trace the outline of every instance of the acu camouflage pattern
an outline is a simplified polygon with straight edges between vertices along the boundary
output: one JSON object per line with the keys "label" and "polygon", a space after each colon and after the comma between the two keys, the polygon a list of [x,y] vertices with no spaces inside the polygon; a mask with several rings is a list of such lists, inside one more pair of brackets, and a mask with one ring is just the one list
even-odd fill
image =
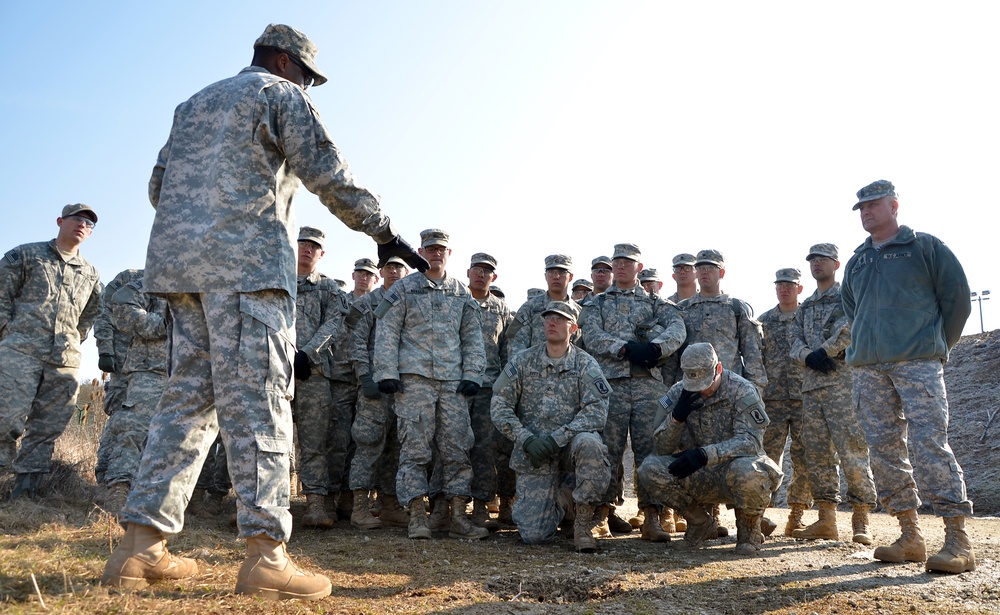
{"label": "acu camouflage pattern", "polygon": [[[574,482],[573,503],[596,505],[604,501],[612,475],[608,451],[599,434],[604,429],[608,414],[608,399],[611,388],[595,360],[585,352],[571,345],[566,356],[556,359],[548,358],[545,344],[535,346],[512,358],[495,384],[490,416],[498,430],[513,444],[510,467],[517,472],[513,517],[523,541],[530,544],[549,542],[554,539],[557,527],[566,510],[556,495],[565,482]],[[559,456],[538,468],[533,468],[523,448],[525,441],[532,436],[550,435],[562,449]],[[567,473],[574,478],[567,481]]]}
{"label": "acu camouflage pattern", "polygon": [[765,390],[768,380],[764,367],[760,345],[762,336],[760,323],[752,318],[748,305],[725,294],[713,297],[708,297],[697,294],[677,304],[683,312],[687,330],[687,343],[707,342],[713,345],[724,368],[744,377],[754,383],[760,391]]}
{"label": "acu camouflage pattern", "polygon": [[[507,330],[507,335],[509,342],[508,353],[511,358],[519,352],[535,345],[545,344],[544,323],[541,315],[551,300],[547,291],[542,290],[540,293],[528,299],[517,311]],[[581,306],[568,295],[564,298],[559,300],[569,304],[579,313]],[[580,338],[581,333],[577,332],[572,339],[575,344]]]}

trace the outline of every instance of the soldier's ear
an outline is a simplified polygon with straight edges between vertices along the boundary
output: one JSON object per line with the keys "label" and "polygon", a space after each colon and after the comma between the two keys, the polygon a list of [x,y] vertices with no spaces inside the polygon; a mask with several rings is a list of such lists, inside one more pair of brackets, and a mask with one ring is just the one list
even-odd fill
{"label": "soldier's ear", "polygon": [[572,323],[571,326],[571,334],[576,332],[579,328],[579,325],[576,323]]}

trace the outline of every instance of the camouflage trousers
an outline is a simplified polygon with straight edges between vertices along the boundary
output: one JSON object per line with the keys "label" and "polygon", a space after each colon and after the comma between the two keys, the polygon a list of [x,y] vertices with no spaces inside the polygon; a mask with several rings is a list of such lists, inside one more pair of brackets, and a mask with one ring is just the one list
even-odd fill
{"label": "camouflage trousers", "polygon": [[472,473],[469,452],[474,442],[467,399],[456,392],[459,381],[439,381],[412,374],[401,374],[403,391],[395,395],[395,409],[400,447],[399,467],[396,483],[398,500],[405,507],[412,499],[430,494],[428,471],[435,460],[441,464],[441,490],[450,498],[458,496],[470,498]]}
{"label": "camouflage trousers", "polygon": [[[483,387],[469,402],[470,419],[475,441],[470,453],[472,469],[471,496],[476,499],[490,501],[497,495],[514,495],[516,474],[509,468],[510,449],[514,444],[502,435],[492,422],[490,414],[490,405],[492,397],[492,387]],[[500,488],[502,482],[504,489]]]}
{"label": "camouflage trousers", "polygon": [[754,512],[761,513],[769,506],[771,495],[780,485],[783,475],[779,467],[767,456],[737,458],[717,465],[701,468],[685,479],[679,479],[670,474],[668,467],[677,457],[652,455],[646,458],[638,470],[639,483],[650,495],[653,504],[682,511],[695,504],[724,504]]}
{"label": "camouflage trousers", "polygon": [[764,433],[763,442],[765,452],[781,469],[783,466],[783,455],[787,439],[791,437],[790,452],[792,469],[787,490],[787,502],[804,504],[809,509],[813,503],[808,478],[805,473],[806,463],[802,432],[802,400],[765,400],[767,416],[771,420]]}
{"label": "camouflage trousers", "polygon": [[[655,444],[653,439],[654,421],[659,405],[657,400],[667,392],[666,385],[650,376],[633,376],[609,379],[612,389],[609,401],[609,412],[605,428],[602,435],[604,442],[607,446],[610,462],[614,468],[622,464],[623,457],[630,435],[636,468],[646,457],[655,453]],[[616,470],[613,474],[604,500],[605,504],[617,501],[623,485],[623,475]],[[640,509],[651,503],[648,494],[641,485],[636,485],[636,491]]]}
{"label": "camouflage trousers", "polygon": [[[527,544],[541,544],[552,542],[557,534],[557,529],[566,512],[564,506],[572,504],[597,505],[602,503],[612,477],[612,473],[606,445],[596,433],[578,433],[561,452],[559,458],[541,467],[519,472],[516,479],[516,494],[512,514],[522,541]],[[567,483],[575,485],[572,490],[572,502],[561,502],[559,492]]]}
{"label": "camouflage trousers", "polygon": [[110,485],[122,482],[131,484],[138,469],[149,426],[166,383],[166,374],[144,371],[130,374],[126,398],[123,406],[108,419],[107,429],[112,433],[112,451],[105,477],[105,484]]}
{"label": "camouflage trousers", "polygon": [[326,495],[330,479],[328,465],[328,457],[330,450],[329,434],[333,402],[331,392],[331,381],[325,377],[320,369],[314,367],[308,380],[297,380],[295,384],[295,397],[292,402],[294,420],[298,436],[298,474],[303,486],[302,493]]}
{"label": "camouflage trousers", "polygon": [[228,471],[226,451],[220,434],[211,447],[197,479],[196,488],[223,495],[227,494],[232,486]]}
{"label": "camouflage trousers", "polygon": [[[922,496],[930,502],[936,515],[943,517],[970,516],[974,506],[967,496],[964,474],[948,442],[949,410],[941,360],[927,359],[863,366],[854,369],[854,398],[871,453],[871,465],[877,480],[879,500],[889,514],[919,508]],[[920,482],[919,494],[914,475]]]}
{"label": "camouflage trousers", "polygon": [[291,532],[289,505],[289,457],[292,446],[292,422],[290,404],[292,389],[292,359],[294,352],[294,301],[285,291],[261,291],[249,293],[166,294],[173,320],[170,376],[149,429],[148,440],[136,479],[121,516],[123,522],[152,526],[166,534],[175,534],[183,528],[183,515],[210,448],[220,432],[228,455],[228,465],[236,494],[239,536],[246,538],[264,534],[275,541],[287,541]]}
{"label": "camouflage trousers", "polygon": [[[112,374],[106,383],[104,389],[104,413],[111,417],[121,408],[125,401],[127,392],[127,381],[122,375]],[[106,423],[99,442],[95,467],[95,476],[99,485],[105,484],[106,473],[109,461],[113,453],[114,443],[114,438],[109,428],[111,424],[110,419]]]}
{"label": "camouflage trousers", "polygon": [[398,472],[400,447],[394,410],[394,395],[381,394],[379,398],[371,399],[359,394],[357,399],[356,416],[350,433],[355,443],[354,455],[351,463],[349,484],[352,491],[360,489],[370,491],[376,489],[387,495],[396,495],[396,476]]}
{"label": "camouflage trousers", "polygon": [[[50,471],[55,440],[62,434],[76,409],[78,386],[78,368],[53,365],[5,347],[0,342],[0,470],[9,469],[16,473],[46,473]],[[20,449],[17,448],[17,437],[21,437]]]}
{"label": "camouflage trousers", "polygon": [[329,451],[327,460],[329,477],[328,492],[332,494],[349,489],[350,479],[349,475],[355,447],[351,432],[356,410],[356,404],[360,389],[356,382],[351,383],[338,380],[331,380],[332,407],[328,435]]}
{"label": "camouflage trousers", "polygon": [[850,389],[837,386],[830,386],[803,392],[802,432],[803,446],[805,450],[804,473],[808,479],[813,498],[819,502],[840,502],[840,483],[837,460],[846,475],[848,502],[853,505],[859,504],[871,506],[876,505],[876,491],[869,459],[869,450],[850,396]]}

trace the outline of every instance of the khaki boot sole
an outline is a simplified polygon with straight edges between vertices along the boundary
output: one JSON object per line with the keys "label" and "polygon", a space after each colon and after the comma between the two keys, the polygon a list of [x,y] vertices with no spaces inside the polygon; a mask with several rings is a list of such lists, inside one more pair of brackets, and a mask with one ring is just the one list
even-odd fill
{"label": "khaki boot sole", "polygon": [[318,591],[307,594],[302,594],[289,592],[282,590],[255,587],[243,584],[237,584],[234,593],[248,595],[255,595],[269,601],[290,600],[300,600],[313,601],[321,599],[328,596],[332,593],[332,585],[328,584],[326,588]]}

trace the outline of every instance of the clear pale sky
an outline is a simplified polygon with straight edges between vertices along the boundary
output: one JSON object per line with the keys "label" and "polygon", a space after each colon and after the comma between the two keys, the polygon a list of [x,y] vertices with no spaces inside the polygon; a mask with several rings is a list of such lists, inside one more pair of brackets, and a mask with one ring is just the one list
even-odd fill
{"label": "clear pale sky", "polygon": [[[988,209],[998,162],[1000,90],[995,83],[1000,44],[996,3],[841,2],[823,3],[513,1],[503,2],[48,2],[0,2],[0,52],[9,62],[0,102],[0,176],[4,217],[0,230],[0,250],[56,236],[55,220],[64,204],[83,201],[97,209],[101,221],[81,250],[108,281],[123,268],[143,266],[153,213],[146,187],[155,156],[168,136],[174,107],[200,89],[249,65],[253,42],[269,22],[287,23],[305,32],[319,46],[318,62],[331,81],[309,92],[360,183],[381,196],[383,207],[412,244],[424,228],[441,227],[453,235],[452,275],[464,280],[470,254],[484,250],[499,259],[499,284],[516,310],[529,287],[543,286],[543,258],[565,252],[577,262],[575,277],[589,277],[589,260],[622,241],[639,244],[645,265],[668,275],[673,254],[715,247],[727,257],[723,290],[750,302],[758,314],[774,305],[774,270],[793,265],[806,273],[804,299],[815,288],[803,260],[812,244],[827,241],[839,245],[843,264],[866,236],[853,206],[857,189],[876,179],[890,179],[900,193],[899,222],[940,237],[960,256],[973,290],[995,289],[995,213]],[[298,223],[324,227],[331,240],[320,271],[348,281],[355,258],[377,255],[373,241],[347,229],[303,189],[297,199]],[[92,338],[85,343],[83,378],[99,374]],[[1000,300],[982,303],[986,330],[995,329]],[[974,303],[966,334],[980,331],[978,306]],[[217,254],[220,265],[241,255]]]}

